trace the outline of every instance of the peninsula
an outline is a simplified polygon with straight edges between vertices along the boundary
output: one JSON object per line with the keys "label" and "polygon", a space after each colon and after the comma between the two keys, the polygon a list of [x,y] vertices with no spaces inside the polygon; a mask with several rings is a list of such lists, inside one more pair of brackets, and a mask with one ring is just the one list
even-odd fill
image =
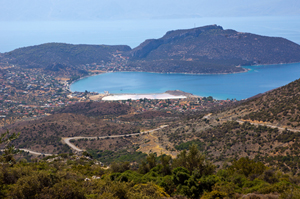
{"label": "peninsula", "polygon": [[129,65],[134,68],[139,68],[143,71],[160,72],[193,73],[228,73],[243,72],[246,70],[240,66],[249,65],[274,64],[300,62],[300,46],[283,38],[262,36],[249,33],[244,33],[233,30],[224,30],[221,26],[211,25],[192,29],[171,31],[168,31],[161,39],[153,39],[147,40],[131,51],[130,50],[131,57]]}
{"label": "peninsula", "polygon": [[262,36],[254,34],[238,32],[234,30],[224,30],[221,26],[211,25],[192,29],[169,31],[161,38],[147,40],[137,47],[133,49],[125,45],[112,46],[108,45],[77,45],[57,43],[50,43],[16,49],[8,53],[0,54],[0,63],[7,64],[12,64],[27,68],[37,68],[41,69],[46,73],[50,73],[62,77],[80,77],[101,72],[116,71],[135,71],[169,73],[177,73],[212,74],[245,72],[247,70],[240,66],[251,65],[291,63],[300,62],[300,45],[283,38]]}

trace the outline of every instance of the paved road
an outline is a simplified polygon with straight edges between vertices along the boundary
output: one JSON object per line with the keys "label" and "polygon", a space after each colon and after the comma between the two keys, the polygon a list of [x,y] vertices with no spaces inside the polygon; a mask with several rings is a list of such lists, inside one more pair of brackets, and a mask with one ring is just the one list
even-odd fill
{"label": "paved road", "polygon": [[[102,136],[98,137],[85,137],[81,136],[73,137],[64,137],[62,138],[63,142],[69,146],[73,149],[79,152],[85,151],[77,147],[69,141],[72,140],[87,139],[92,140],[97,139],[114,138],[131,136],[149,133],[162,129],[168,126],[169,125],[163,125],[158,128],[147,131],[142,132],[123,135]],[[19,150],[27,152],[31,153],[30,154],[39,155],[50,156],[55,154],[48,154],[37,152],[27,149],[19,149]],[[251,122],[249,123],[257,126],[258,125],[263,125],[272,128],[276,128],[280,130],[285,130],[285,128],[280,127],[272,125],[270,125],[264,124]],[[300,130],[292,129],[286,129],[292,132],[300,132]],[[245,121],[240,120],[236,120],[238,123],[243,124]],[[202,118],[207,118],[207,119],[212,115],[210,114],[207,115]],[[228,121],[230,120],[222,119],[220,120]],[[0,149],[0,151],[4,151],[4,149]]]}
{"label": "paved road", "polygon": [[[28,152],[35,155],[38,155],[51,156],[55,154],[48,154],[37,152],[31,150],[25,149],[20,149],[18,150]],[[0,149],[0,151],[4,151],[4,149]]]}
{"label": "paved road", "polygon": [[[163,125],[158,128],[147,131],[142,132],[123,135],[102,136],[98,137],[85,137],[81,136],[73,137],[64,137],[62,138],[63,142],[69,146],[73,149],[79,152],[85,151],[77,147],[69,141],[72,140],[87,139],[92,140],[97,139],[114,138],[131,136],[149,133],[162,129],[168,126],[169,125]],[[28,152],[35,155],[39,155],[50,156],[55,154],[48,154],[37,152],[27,149],[18,149],[22,151]],[[272,128],[276,128],[280,130],[285,130],[285,128],[280,127],[272,125],[263,124],[259,123],[250,122],[250,124],[257,125],[255,126],[260,125],[266,126]],[[292,132],[300,132],[300,130],[292,129],[286,129]],[[243,124],[245,121],[240,120],[236,120],[238,123]],[[202,118],[207,118],[207,119],[212,115],[210,114],[207,115]],[[222,119],[220,120],[228,121],[230,120]],[[0,149],[0,151],[4,151],[4,149]]]}
{"label": "paved road", "polygon": [[[250,124],[258,126],[258,125],[265,126],[272,128],[276,128],[280,130],[287,130],[284,128],[272,125],[264,124],[259,123],[249,122]],[[287,128],[288,131],[295,132],[300,132],[300,130],[293,129],[289,129]],[[245,122],[246,122],[248,121],[236,120],[238,123],[243,124]]]}
{"label": "paved road", "polygon": [[283,131],[283,130],[287,130],[293,132],[300,132],[300,130],[294,129],[284,128],[272,125],[259,123],[252,122],[239,120],[235,120],[223,119],[219,119],[222,121],[235,121],[241,124],[244,124],[242,123],[247,122],[253,125],[259,126],[257,125],[266,126],[272,128],[276,128]]}
{"label": "paved road", "polygon": [[[96,139],[114,138],[121,137],[133,136],[136,135],[150,133],[164,128],[168,126],[169,125],[164,125],[160,127],[155,129],[138,133],[135,133],[123,135],[114,135],[110,136],[92,137],[84,137],[80,136],[76,137],[68,137],[62,138],[63,142],[64,142],[73,149],[80,152],[84,151],[82,150],[71,143],[70,144],[70,140],[87,139],[91,140]],[[49,154],[37,152],[27,149],[22,149],[24,148],[18,150],[28,152],[31,154],[38,155],[50,156],[55,155],[57,154]],[[0,149],[0,151],[4,151],[4,149]]]}
{"label": "paved road", "polygon": [[33,151],[26,149],[20,149],[18,150],[28,152],[32,154],[38,155],[51,156],[56,154],[47,154]]}
{"label": "paved road", "polygon": [[169,125],[163,125],[158,128],[147,131],[142,132],[138,133],[127,134],[123,135],[115,135],[109,136],[91,137],[85,137],[81,136],[73,137],[64,137],[62,138],[63,142],[69,146],[73,149],[79,152],[85,151],[77,147],[69,141],[72,140],[86,139],[90,140],[99,139],[111,138],[126,137],[131,136],[144,134],[148,133],[152,133],[153,132],[164,128],[168,126]]}
{"label": "paved road", "polygon": [[213,113],[210,113],[206,115],[201,119],[209,119],[212,114]]}

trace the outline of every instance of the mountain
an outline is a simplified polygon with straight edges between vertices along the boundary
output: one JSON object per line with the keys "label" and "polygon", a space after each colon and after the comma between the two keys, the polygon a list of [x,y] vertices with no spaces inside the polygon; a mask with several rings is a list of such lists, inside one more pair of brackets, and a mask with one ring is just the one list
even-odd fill
{"label": "mountain", "polygon": [[124,46],[120,45],[119,46],[101,45],[76,45],[60,43],[48,43],[44,44],[21,48],[12,51],[3,55],[8,59],[10,63],[14,64],[25,65],[31,65],[39,67],[46,67],[55,63],[74,66],[81,65],[97,63],[98,64],[109,62],[113,59],[113,53],[125,51],[129,51],[132,49],[128,46]]}
{"label": "mountain", "polygon": [[243,72],[247,69],[240,67],[246,65],[269,64],[276,64],[300,62],[300,45],[283,38],[262,36],[249,33],[244,33],[233,30],[224,30],[221,26],[211,25],[192,29],[169,31],[161,39],[149,39],[133,49],[125,45],[77,45],[58,43],[50,43],[27,47],[17,49],[7,53],[1,54],[0,61],[4,63],[17,64],[26,67],[42,68],[59,74],[69,72],[76,71],[82,74],[86,74],[88,70],[95,70],[89,65],[105,67],[116,71],[134,71],[155,72],[198,73],[228,73]]}
{"label": "mountain", "polygon": [[224,30],[221,26],[211,25],[192,29],[169,31],[161,39],[153,39],[147,40],[131,51],[132,61],[130,64],[134,67],[140,67],[142,71],[165,72],[177,72],[200,73],[224,73],[241,72],[245,69],[235,66],[244,65],[269,64],[274,64],[300,62],[300,46],[297,44],[283,38],[262,36],[249,33],[244,33],[233,30]]}

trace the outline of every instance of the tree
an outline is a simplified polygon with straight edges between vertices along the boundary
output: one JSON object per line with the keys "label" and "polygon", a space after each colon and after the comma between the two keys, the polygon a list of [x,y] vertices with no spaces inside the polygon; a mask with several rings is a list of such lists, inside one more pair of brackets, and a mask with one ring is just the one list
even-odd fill
{"label": "tree", "polygon": [[130,169],[130,162],[126,161],[127,162],[113,162],[111,165],[111,169],[113,173],[122,173]]}
{"label": "tree", "polygon": [[156,166],[156,157],[154,153],[150,153],[147,157],[148,158],[146,158],[149,165],[149,170],[150,170]]}
{"label": "tree", "polygon": [[211,102],[213,102],[213,98],[214,97],[210,96],[206,98],[208,99],[207,100]]}
{"label": "tree", "polygon": [[18,138],[20,134],[19,132],[18,134],[14,133],[10,134],[10,133],[8,130],[0,136],[0,144],[4,144],[5,148],[3,151],[4,151],[4,153],[1,158],[0,161],[4,161],[9,163],[10,164],[16,163],[15,162],[13,155],[19,152],[19,150],[16,150],[14,146],[15,145],[10,145],[10,142]]}
{"label": "tree", "polygon": [[171,170],[170,161],[172,160],[171,156],[167,155],[161,155],[160,159],[162,167],[161,169],[161,173],[164,175],[169,175],[171,174]]}
{"label": "tree", "polygon": [[208,175],[212,174],[215,170],[215,166],[205,160],[205,156],[200,152],[196,144],[194,144],[189,148],[189,152],[187,154],[186,150],[182,151],[177,157],[178,158],[174,160],[175,162],[175,166],[177,167],[181,166],[184,167],[189,170],[189,171],[191,175],[194,170],[198,170],[201,176],[204,175]]}
{"label": "tree", "polygon": [[256,162],[253,160],[251,160],[247,157],[243,157],[238,160],[239,161],[235,161],[231,164],[233,165],[229,167],[229,171],[232,173],[237,172],[237,173],[245,175],[247,177],[249,177],[251,175],[260,175],[265,171],[267,167],[261,162]]}

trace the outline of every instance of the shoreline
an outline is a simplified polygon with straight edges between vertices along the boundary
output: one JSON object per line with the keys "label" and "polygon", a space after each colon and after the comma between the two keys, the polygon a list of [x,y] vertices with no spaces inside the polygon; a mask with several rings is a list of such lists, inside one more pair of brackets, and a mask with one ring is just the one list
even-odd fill
{"label": "shoreline", "polygon": [[[107,73],[112,73],[123,72],[134,73],[138,72],[145,73],[149,73],[166,74],[193,75],[217,75],[236,74],[245,73],[253,71],[256,67],[267,66],[286,65],[282,63],[279,64],[265,64],[244,66],[240,66],[238,67],[242,67],[243,71],[239,72],[231,73],[217,73],[215,74],[211,73],[207,74],[207,73],[202,74],[192,73],[176,73],[170,72],[166,73],[156,72],[135,71],[105,71],[101,73],[95,74],[96,73],[88,75],[87,75],[80,78],[71,82],[70,83],[68,86],[69,91],[72,92],[77,92],[71,90],[71,85],[72,85],[76,82],[82,80],[82,79],[90,77]],[[114,93],[110,93],[110,95],[152,95],[153,93],[123,93],[118,92]],[[103,92],[96,92],[94,91],[96,93],[100,95],[100,94],[104,94],[104,90]],[[295,63],[288,63],[288,65],[291,65],[299,63],[297,62]],[[154,96],[155,95],[160,94],[162,93],[154,93]],[[198,97],[204,96],[200,94],[201,96]],[[89,91],[92,92],[94,92],[93,91]],[[100,99],[100,98],[101,97],[97,98]],[[218,98],[217,96],[216,99]]]}
{"label": "shoreline", "polygon": [[[68,90],[71,92],[77,92],[71,90],[71,85],[81,80],[86,78],[103,74],[108,73],[126,72],[138,72],[143,73],[141,72],[148,73],[166,74],[176,74],[193,75],[221,75],[245,73],[250,71],[252,69],[244,68],[241,66],[239,66],[245,70],[240,72],[226,73],[188,73],[170,72],[156,72],[138,71],[108,71],[98,74],[93,74],[81,77],[80,78],[73,81],[69,83]],[[236,67],[238,67],[237,65]]]}
{"label": "shoreline", "polygon": [[[79,81],[86,78],[99,75],[106,73],[108,72],[102,72],[104,73],[97,74],[93,74],[81,77],[80,78],[73,81],[69,83],[67,90],[68,89],[72,94],[73,92],[70,87],[71,87],[72,84],[77,82],[78,81]],[[74,92],[76,92],[75,90]]]}

